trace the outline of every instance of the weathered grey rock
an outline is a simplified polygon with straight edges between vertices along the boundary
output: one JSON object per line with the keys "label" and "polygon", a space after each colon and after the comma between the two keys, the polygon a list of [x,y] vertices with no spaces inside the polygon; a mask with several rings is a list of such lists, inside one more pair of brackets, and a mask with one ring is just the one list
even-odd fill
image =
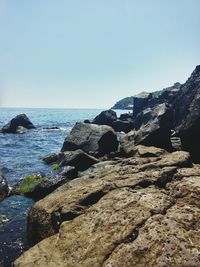
{"label": "weathered grey rock", "polygon": [[[197,165],[192,169],[188,152],[167,153],[160,157],[140,158],[131,158],[108,163],[108,165],[100,164],[89,173],[64,185],[59,189],[34,205],[30,212],[28,230],[38,240],[45,239],[23,254],[15,263],[15,267],[30,266],[75,266],[80,267],[97,266],[120,266],[124,267],[131,266],[172,266],[176,267],[185,266],[198,266],[199,260],[200,198],[200,180],[198,175],[200,169]],[[181,179],[181,169],[190,176]],[[191,173],[193,169],[194,175],[190,177]]]}
{"label": "weathered grey rock", "polygon": [[120,143],[119,149],[122,156],[127,157],[131,157],[135,155],[136,155],[137,151],[137,150],[134,140],[134,131],[130,131],[129,133],[125,134],[121,134],[120,137],[119,141]]}
{"label": "weathered grey rock", "polygon": [[82,149],[84,152],[89,153],[94,153],[102,155],[112,152],[117,150],[118,146],[118,142],[117,137],[114,131],[111,127],[103,125],[99,125],[82,123],[77,123],[74,127],[69,135],[65,140],[62,149],[62,151],[73,151],[78,149]]}
{"label": "weathered grey rock", "polygon": [[189,79],[187,81],[181,88],[177,97],[173,105],[175,112],[174,111],[175,117],[175,129],[177,133],[181,138],[182,148],[185,150],[189,151],[192,155],[194,161],[200,161],[200,144],[199,140],[200,132],[200,108],[199,110],[200,104],[200,65],[196,67],[196,68]]}
{"label": "weathered grey rock", "polygon": [[133,113],[124,113],[120,115],[119,119],[123,121],[124,120],[125,121],[134,119],[133,118]]}
{"label": "weathered grey rock", "polygon": [[117,120],[115,121],[111,124],[111,125],[113,129],[117,132],[123,132],[127,133],[131,131],[134,127],[134,123],[130,120]]}
{"label": "weathered grey rock", "polygon": [[167,104],[163,103],[152,108],[148,108],[144,110],[137,115],[137,117],[134,122],[135,126],[134,141],[136,145],[140,144],[150,146],[154,146],[162,148],[171,151],[172,149],[170,138],[171,136],[171,130],[173,126],[173,115],[172,110],[168,108]]}
{"label": "weathered grey rock", "polygon": [[116,112],[110,109],[111,110],[102,111],[98,116],[97,115],[93,121],[94,124],[103,125],[107,125],[111,126],[113,122],[117,120],[117,116]]}
{"label": "weathered grey rock", "polygon": [[3,175],[0,174],[0,201],[4,199],[8,194],[9,190],[7,181],[6,180],[3,176]]}
{"label": "weathered grey rock", "polygon": [[87,169],[93,165],[99,162],[99,160],[94,157],[89,155],[82,150],[80,149],[79,149],[75,151],[68,151],[61,153],[57,162],[58,162],[60,166],[73,166],[79,171],[83,171]]}
{"label": "weathered grey rock", "polygon": [[[26,129],[31,129],[35,128],[35,127],[29,119],[25,114],[20,114],[7,123],[1,130],[2,133],[16,133],[20,131],[25,128]],[[21,128],[22,127],[24,128]]]}
{"label": "weathered grey rock", "polygon": [[143,109],[147,108],[148,103],[151,98],[152,98],[152,94],[147,92],[143,92],[139,94],[134,96],[133,99],[133,117],[136,118],[136,117]]}

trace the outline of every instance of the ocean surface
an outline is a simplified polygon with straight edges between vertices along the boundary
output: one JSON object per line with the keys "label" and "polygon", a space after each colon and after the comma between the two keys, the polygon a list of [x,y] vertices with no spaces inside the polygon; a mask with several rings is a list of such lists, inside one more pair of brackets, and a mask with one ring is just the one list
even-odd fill
{"label": "ocean surface", "polygon": [[[0,168],[1,172],[5,177],[11,187],[24,176],[37,172],[41,172],[48,175],[52,172],[51,168],[43,163],[42,158],[46,155],[51,153],[60,151],[64,140],[76,122],[83,121],[86,119],[92,119],[103,110],[97,109],[39,109],[17,108],[0,108],[0,128],[8,122],[12,118],[19,114],[25,113],[36,127],[36,129],[31,130],[24,134],[0,134]],[[26,236],[26,216],[28,211],[33,203],[31,199],[26,198],[22,196],[12,196],[0,202],[0,266],[10,266],[12,261],[18,257],[29,245]],[[124,111],[117,110],[118,115],[124,112]],[[60,129],[49,129],[53,127],[57,127]]]}

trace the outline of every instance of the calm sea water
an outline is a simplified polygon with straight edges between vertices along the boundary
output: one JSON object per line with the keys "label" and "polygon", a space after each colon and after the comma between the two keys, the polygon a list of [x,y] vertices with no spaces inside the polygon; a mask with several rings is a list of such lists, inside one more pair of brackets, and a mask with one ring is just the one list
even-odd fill
{"label": "calm sea water", "polygon": [[[24,134],[0,134],[0,169],[8,181],[10,186],[12,186],[22,177],[35,172],[42,172],[46,174],[52,172],[51,168],[43,163],[42,158],[46,155],[51,153],[60,151],[64,140],[73,126],[78,121],[83,121],[86,119],[92,119],[102,111],[98,109],[35,109],[13,108],[0,108],[0,128],[11,119],[15,116],[19,114],[25,113],[37,128]],[[33,201],[22,196],[12,196],[0,202],[0,266],[9,266],[14,259],[20,255],[22,251],[28,247],[28,243],[26,239],[26,215]],[[58,126],[59,130],[43,129],[46,128],[50,128]],[[117,111],[118,115],[124,111]]]}

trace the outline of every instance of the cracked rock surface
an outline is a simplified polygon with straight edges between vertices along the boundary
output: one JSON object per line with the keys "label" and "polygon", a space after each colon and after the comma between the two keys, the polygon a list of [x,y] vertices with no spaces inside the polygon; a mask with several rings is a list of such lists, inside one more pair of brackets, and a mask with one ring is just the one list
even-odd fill
{"label": "cracked rock surface", "polygon": [[102,266],[107,267],[126,266],[200,266],[200,169],[198,165],[192,166],[188,153],[180,151],[171,154],[167,153],[159,157],[119,159],[112,161],[98,164],[82,174],[79,178],[68,183],[35,204],[29,213],[28,226],[29,235],[37,244],[22,255],[15,262],[15,266],[56,266],[95,267]]}

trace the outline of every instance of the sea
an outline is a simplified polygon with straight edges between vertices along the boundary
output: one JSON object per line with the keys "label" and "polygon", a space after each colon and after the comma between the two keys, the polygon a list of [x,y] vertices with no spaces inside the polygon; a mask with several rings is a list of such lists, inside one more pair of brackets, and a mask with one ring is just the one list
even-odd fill
{"label": "sea", "polygon": [[[36,129],[30,130],[23,134],[4,134],[0,133],[0,171],[8,181],[10,188],[25,176],[39,172],[49,176],[53,171],[51,167],[43,163],[43,157],[54,152],[59,152],[65,139],[76,122],[81,122],[87,119],[91,120],[101,112],[101,109],[48,109],[42,108],[38,109],[26,108],[0,108],[0,128],[4,126],[7,122],[17,115],[25,113],[36,127]],[[26,230],[27,224],[27,214],[30,208],[34,203],[32,200],[23,196],[16,195],[7,198],[0,202],[0,267],[11,266],[13,261],[24,251],[29,247]],[[125,112],[121,110],[116,110],[118,116],[119,115]]]}

